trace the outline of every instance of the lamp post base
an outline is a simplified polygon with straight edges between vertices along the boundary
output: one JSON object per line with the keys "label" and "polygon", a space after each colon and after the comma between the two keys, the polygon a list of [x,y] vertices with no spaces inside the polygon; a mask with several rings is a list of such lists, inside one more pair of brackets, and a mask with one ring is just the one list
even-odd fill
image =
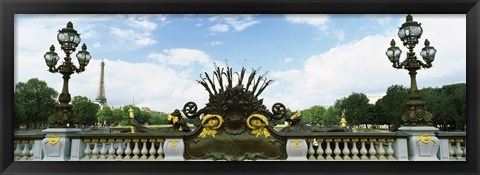
{"label": "lamp post base", "polygon": [[41,144],[43,153],[45,157],[44,157],[43,161],[66,161],[70,159],[70,148],[71,140],[68,136],[72,134],[72,133],[76,133],[81,131],[81,129],[77,128],[48,128],[44,130],[41,132],[46,133],[46,137],[42,140]]}
{"label": "lamp post base", "polygon": [[406,133],[409,135],[408,142],[408,151],[409,157],[408,155],[410,161],[438,161],[437,152],[439,151],[439,147],[440,143],[438,138],[437,138],[434,133],[440,129],[430,126],[401,126],[398,130]]}

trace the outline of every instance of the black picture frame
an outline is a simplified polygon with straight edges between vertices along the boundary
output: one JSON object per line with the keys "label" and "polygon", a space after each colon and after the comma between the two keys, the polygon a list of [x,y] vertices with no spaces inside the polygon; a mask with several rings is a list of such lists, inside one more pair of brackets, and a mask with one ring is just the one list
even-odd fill
{"label": "black picture frame", "polygon": [[[479,130],[479,73],[480,5],[479,0],[438,0],[434,1],[424,0],[115,0],[0,0],[0,11],[1,15],[0,28],[1,33],[0,52],[0,81],[2,85],[0,91],[0,174],[123,174],[243,174],[376,174],[479,174],[478,159],[479,145],[478,141],[480,137]],[[383,162],[337,162],[333,161],[325,162],[314,161],[296,162],[283,161],[273,162],[214,162],[208,161],[172,162],[48,162],[41,161],[33,162],[13,162],[13,112],[14,68],[14,14],[216,14],[221,14],[284,14],[311,13],[315,14],[328,13],[357,14],[466,14],[467,30],[466,48],[467,64],[467,145],[468,151],[467,162]]]}

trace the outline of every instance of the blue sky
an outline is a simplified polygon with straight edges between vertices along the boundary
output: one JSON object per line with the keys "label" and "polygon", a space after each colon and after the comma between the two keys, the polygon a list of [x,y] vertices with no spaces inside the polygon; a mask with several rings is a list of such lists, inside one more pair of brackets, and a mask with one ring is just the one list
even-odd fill
{"label": "blue sky", "polygon": [[[238,71],[246,58],[248,68],[262,67],[262,72],[269,71],[268,78],[278,80],[262,94],[266,104],[270,106],[276,102],[281,102],[292,109],[303,109],[315,105],[330,106],[337,99],[347,96],[353,92],[362,92],[374,98],[382,95],[391,84],[399,84],[409,87],[408,73],[404,70],[395,70],[385,55],[391,39],[395,39],[400,47],[400,42],[396,34],[406,15],[336,15],[15,15],[15,82],[24,81],[34,77],[44,80],[60,92],[62,83],[61,76],[49,73],[43,59],[43,55],[53,43],[57,49],[57,53],[64,57],[56,40],[57,31],[65,26],[68,21],[72,21],[76,30],[81,33],[82,43],[86,43],[93,58],[84,73],[72,75],[70,90],[72,96],[80,95],[95,99],[98,87],[101,60],[105,61],[105,80],[107,101],[110,105],[117,106],[131,104],[133,96],[137,105],[160,111],[169,112],[182,107],[185,102],[193,100],[201,107],[206,103],[208,93],[195,82],[203,71],[212,72],[213,62],[223,66],[225,58]],[[418,54],[426,37],[438,51],[433,68],[419,71],[418,83],[420,87],[439,87],[445,84],[465,82],[466,73],[465,38],[465,15],[414,15],[414,19],[422,23],[424,34],[415,50]],[[402,59],[407,51],[403,48]]]}

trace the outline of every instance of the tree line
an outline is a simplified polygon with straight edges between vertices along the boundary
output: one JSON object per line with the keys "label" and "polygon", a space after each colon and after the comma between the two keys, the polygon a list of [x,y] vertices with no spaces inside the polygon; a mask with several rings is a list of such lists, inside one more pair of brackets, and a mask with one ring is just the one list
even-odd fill
{"label": "tree line", "polygon": [[[46,82],[33,77],[26,82],[20,82],[15,85],[14,94],[14,127],[17,129],[21,128],[30,129],[41,129],[47,127],[47,118],[55,111],[55,106],[58,102],[58,97],[59,93],[54,89],[48,86]],[[128,105],[121,107],[113,107],[107,106],[100,108],[99,104],[84,96],[76,96],[72,98],[73,110],[77,127],[89,127],[97,124],[101,124],[109,126],[124,125],[128,125],[128,111],[130,108],[134,109],[135,118],[139,123],[146,124],[168,124],[167,120],[168,114],[161,112],[146,111],[132,105]]]}
{"label": "tree line", "polygon": [[[385,95],[373,104],[370,104],[367,96],[362,93],[353,93],[346,97],[337,100],[332,107],[314,106],[309,108],[301,111],[301,112],[306,123],[314,125],[338,125],[342,114],[342,110],[345,110],[345,117],[348,121],[348,125],[354,127],[364,125],[368,129],[368,124],[379,125],[387,125],[390,130],[394,131],[402,125],[401,117],[404,113],[409,96],[410,89],[400,85],[391,85],[387,90]],[[440,88],[425,88],[420,90],[421,97],[426,103],[427,111],[433,114],[433,121],[434,125],[445,131],[464,130],[466,125],[466,83],[459,83],[457,84],[445,85]]]}
{"label": "tree line", "polygon": [[[338,125],[343,111],[345,109],[345,116],[349,126],[357,126],[364,125],[368,128],[368,124],[379,125],[387,125],[392,131],[400,127],[402,123],[400,118],[405,110],[405,105],[408,100],[409,89],[400,85],[392,85],[386,90],[386,95],[381,98],[374,104],[370,104],[369,100],[365,94],[355,92],[346,97],[336,100],[333,106],[327,107],[317,105],[301,111],[304,121],[308,124],[325,126],[334,125]],[[55,106],[58,102],[57,98],[59,93],[49,86],[43,81],[36,78],[32,78],[26,82],[20,82],[15,85],[14,96],[14,127],[30,129],[39,128],[46,128],[48,116],[54,112]],[[73,109],[76,122],[79,127],[89,127],[98,124],[109,126],[128,125],[128,111],[131,107],[134,111],[135,119],[142,124],[167,124],[168,113],[144,110],[132,105],[127,105],[119,107],[114,107],[106,106],[102,108],[96,103],[84,96],[75,96],[72,100]],[[459,83],[457,84],[445,85],[440,88],[425,88],[420,90],[423,99],[427,105],[427,109],[433,116],[433,124],[443,130],[461,130],[465,129],[466,119],[466,83]],[[188,123],[198,123],[198,120],[188,119]],[[278,122],[283,124],[283,120]]]}

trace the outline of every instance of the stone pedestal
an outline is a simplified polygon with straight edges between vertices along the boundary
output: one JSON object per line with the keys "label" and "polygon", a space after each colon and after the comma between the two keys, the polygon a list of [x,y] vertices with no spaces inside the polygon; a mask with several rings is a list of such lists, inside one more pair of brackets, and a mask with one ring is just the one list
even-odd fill
{"label": "stone pedestal", "polygon": [[439,139],[435,136],[435,132],[439,129],[431,126],[401,126],[398,130],[406,133],[410,135],[408,139],[408,159],[411,161],[439,161],[437,154],[439,150],[440,143]]}
{"label": "stone pedestal", "polygon": [[167,161],[185,161],[185,159],[183,155],[184,154],[185,146],[183,140],[184,139],[166,139],[163,146],[164,150],[164,160]]}
{"label": "stone pedestal", "polygon": [[81,129],[77,128],[48,128],[42,131],[42,132],[46,134],[46,138],[43,139],[41,143],[42,150],[44,155],[45,156],[43,160],[46,161],[66,161],[70,159],[70,144],[71,142],[69,137],[68,136],[73,133],[76,133],[81,131]]}
{"label": "stone pedestal", "polygon": [[289,139],[288,138],[286,147],[287,155],[287,161],[307,161],[308,146],[306,141],[304,140],[306,139]]}

